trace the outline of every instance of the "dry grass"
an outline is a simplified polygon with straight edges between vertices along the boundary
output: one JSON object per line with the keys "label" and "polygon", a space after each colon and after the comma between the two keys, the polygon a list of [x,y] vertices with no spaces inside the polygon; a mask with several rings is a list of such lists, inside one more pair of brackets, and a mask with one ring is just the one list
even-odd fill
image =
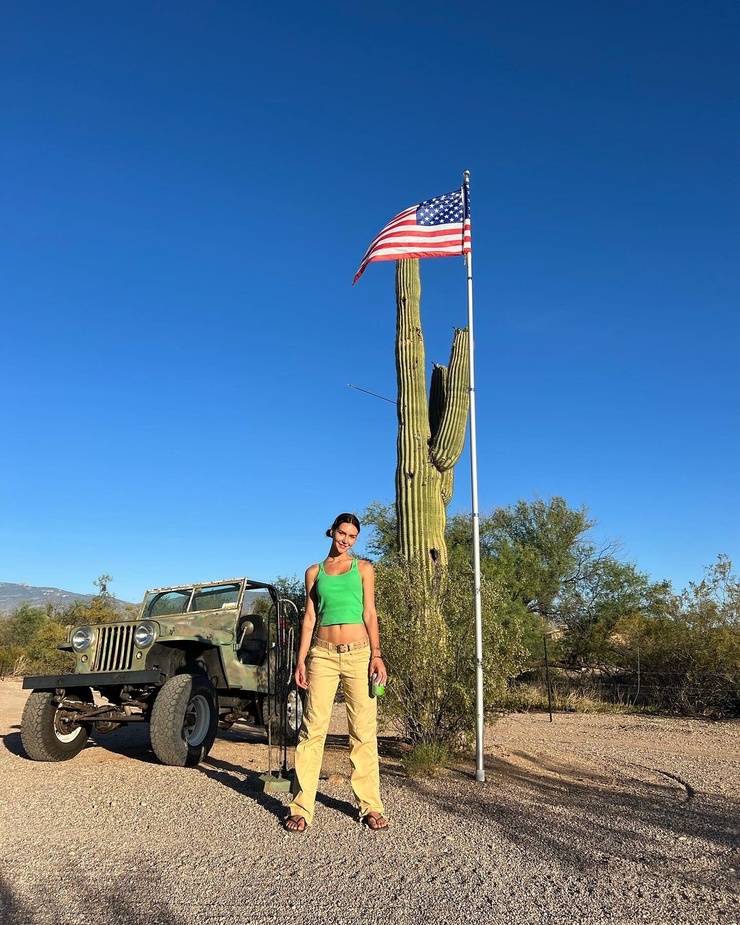
{"label": "dry grass", "polygon": [[[596,713],[618,713],[627,712],[632,709],[631,704],[607,702],[600,698],[596,690],[590,691],[586,689],[578,691],[570,690],[559,690],[556,686],[552,692],[552,710],[559,712]],[[528,684],[521,684],[510,689],[497,705],[504,710],[529,711],[546,711],[550,706],[546,687]]]}

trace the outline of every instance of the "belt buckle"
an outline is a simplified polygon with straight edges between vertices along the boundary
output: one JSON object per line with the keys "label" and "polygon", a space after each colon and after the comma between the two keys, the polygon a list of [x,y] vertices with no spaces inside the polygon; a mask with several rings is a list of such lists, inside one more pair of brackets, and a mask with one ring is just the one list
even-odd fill
{"label": "belt buckle", "polygon": [[350,651],[350,644],[336,644],[336,651],[339,655]]}

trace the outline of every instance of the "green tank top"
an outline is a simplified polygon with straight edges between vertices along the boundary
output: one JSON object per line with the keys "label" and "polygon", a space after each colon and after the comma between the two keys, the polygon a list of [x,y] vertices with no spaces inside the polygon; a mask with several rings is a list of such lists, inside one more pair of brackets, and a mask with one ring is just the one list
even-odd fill
{"label": "green tank top", "polygon": [[327,575],[324,569],[323,562],[319,564],[319,569],[315,584],[318,601],[319,626],[327,626],[341,624],[362,624],[363,601],[362,577],[355,559],[353,559],[349,571],[339,575]]}

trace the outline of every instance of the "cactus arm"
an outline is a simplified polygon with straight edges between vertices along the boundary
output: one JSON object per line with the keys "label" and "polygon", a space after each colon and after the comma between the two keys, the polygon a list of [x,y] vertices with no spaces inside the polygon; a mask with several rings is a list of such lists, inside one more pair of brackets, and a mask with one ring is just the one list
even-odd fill
{"label": "cactus arm", "polygon": [[433,436],[430,445],[430,457],[434,465],[441,471],[445,471],[453,467],[460,458],[464,445],[469,404],[469,366],[468,333],[467,329],[456,329],[454,336],[449,365],[445,378],[445,397],[444,408],[436,430],[432,431]]}
{"label": "cactus arm", "polygon": [[431,435],[433,440],[439,430],[440,425],[444,412],[447,393],[447,367],[434,363],[431,377],[429,403],[429,418]]}
{"label": "cactus arm", "polygon": [[454,468],[450,467],[441,473],[441,489],[442,499],[445,509],[449,504],[453,495],[454,483]]}

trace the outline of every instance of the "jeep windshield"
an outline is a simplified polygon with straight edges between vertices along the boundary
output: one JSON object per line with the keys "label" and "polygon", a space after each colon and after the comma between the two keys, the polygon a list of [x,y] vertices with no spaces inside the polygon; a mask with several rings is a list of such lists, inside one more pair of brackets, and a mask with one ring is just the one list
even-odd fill
{"label": "jeep windshield", "polygon": [[145,600],[142,613],[144,619],[148,619],[197,612],[236,608],[242,588],[241,582],[226,583],[158,590],[149,592]]}

